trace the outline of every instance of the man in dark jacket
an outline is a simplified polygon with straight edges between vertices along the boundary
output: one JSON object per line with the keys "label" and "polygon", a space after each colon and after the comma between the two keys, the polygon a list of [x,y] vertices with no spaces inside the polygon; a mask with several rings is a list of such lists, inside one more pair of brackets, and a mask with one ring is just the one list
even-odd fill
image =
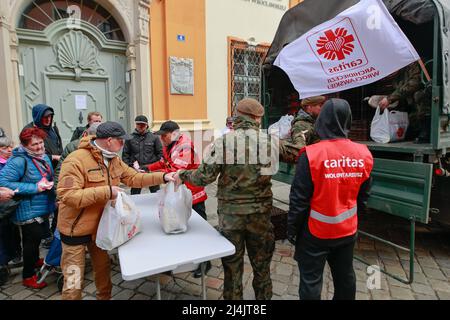
{"label": "man in dark jacket", "polygon": [[363,212],[370,187],[370,174],[373,164],[373,158],[366,146],[352,142],[347,138],[351,123],[351,110],[347,101],[340,99],[331,99],[325,103],[315,124],[315,129],[321,140],[320,142],[303,148],[297,163],[295,177],[290,190],[290,206],[288,214],[288,240],[296,246],[294,258],[298,261],[300,273],[300,282],[299,295],[301,300],[319,300],[321,296],[323,272],[325,261],[329,264],[333,278],[334,288],[334,299],[355,299],[356,289],[356,281],[353,265],[353,250],[357,235],[357,213]]}
{"label": "man in dark jacket", "polygon": [[92,124],[97,123],[102,123],[103,118],[101,113],[99,112],[93,111],[95,112],[89,112],[87,118],[88,123],[86,126],[82,127],[77,127],[73,133],[73,134],[70,141],[80,140],[81,139],[83,134]]}
{"label": "man in dark jacket", "polygon": [[[132,134],[132,139],[125,141],[125,144],[122,156],[123,161],[131,167],[133,167],[137,170],[144,170],[146,166],[159,161],[162,157],[162,144],[159,138],[149,131],[148,119],[144,115],[140,115],[135,118],[136,129]],[[132,187],[131,192],[132,195],[141,193],[141,189]],[[159,190],[159,186],[153,186],[148,189],[153,193]]]}
{"label": "man in dark jacket", "polygon": [[38,104],[33,107],[32,112],[33,121],[23,128],[37,127],[45,131],[48,137],[44,141],[44,145],[46,153],[49,157],[51,159],[53,168],[56,168],[61,155],[63,151],[63,147],[62,140],[57,127],[55,123],[52,127],[53,122],[54,112],[53,108],[43,104]]}

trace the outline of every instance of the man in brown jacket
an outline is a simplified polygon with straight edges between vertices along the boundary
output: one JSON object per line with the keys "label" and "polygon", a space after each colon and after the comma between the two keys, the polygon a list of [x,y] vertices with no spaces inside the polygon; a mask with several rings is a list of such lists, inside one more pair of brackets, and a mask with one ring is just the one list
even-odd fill
{"label": "man in brown jacket", "polygon": [[110,260],[107,252],[97,247],[95,241],[98,226],[104,208],[108,200],[115,199],[121,190],[118,184],[122,183],[132,188],[142,188],[161,184],[168,181],[173,181],[173,173],[139,173],[121,160],[118,154],[123,147],[124,141],[128,136],[120,124],[113,122],[106,122],[97,127],[97,137],[88,136],[82,139],[78,149],[70,154],[62,164],[57,192],[59,200],[59,213],[58,228],[61,234],[62,252],[61,264],[64,276],[64,285],[62,295],[63,300],[72,300],[81,299],[81,290],[83,286],[85,265],[85,250],[87,246],[92,261],[98,300],[110,300],[112,287],[110,273]]}

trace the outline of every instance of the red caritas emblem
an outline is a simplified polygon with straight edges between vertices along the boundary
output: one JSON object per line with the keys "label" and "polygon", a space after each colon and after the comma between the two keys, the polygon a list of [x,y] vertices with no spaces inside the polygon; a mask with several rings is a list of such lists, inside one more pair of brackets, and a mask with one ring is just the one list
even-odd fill
{"label": "red caritas emblem", "polygon": [[325,36],[321,36],[317,41],[316,45],[318,48],[317,52],[324,57],[329,60],[341,60],[345,59],[345,56],[351,54],[354,49],[354,43],[355,39],[353,35],[348,33],[348,31],[344,28],[340,27],[335,30],[336,31],[330,30],[325,31]]}
{"label": "red caritas emblem", "polygon": [[403,127],[399,127],[401,128],[398,128],[397,132],[397,136],[398,138],[402,138],[405,132],[405,129]]}

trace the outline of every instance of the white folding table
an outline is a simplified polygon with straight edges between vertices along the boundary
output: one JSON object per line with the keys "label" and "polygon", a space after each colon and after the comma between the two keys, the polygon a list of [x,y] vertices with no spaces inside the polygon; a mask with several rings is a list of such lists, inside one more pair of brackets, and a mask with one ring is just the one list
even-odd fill
{"label": "white folding table", "polygon": [[[154,194],[132,195],[132,197],[141,213],[142,231],[118,249],[122,278],[129,281],[168,271],[175,273],[185,272],[195,270],[200,263],[230,255],[235,254],[235,246],[193,210],[188,223],[188,229],[185,233],[177,234],[165,234],[160,223],[158,213],[158,196]],[[202,298],[206,300],[206,288],[204,271],[205,266],[201,263],[202,275]],[[161,300],[159,276],[157,282],[157,298]]]}

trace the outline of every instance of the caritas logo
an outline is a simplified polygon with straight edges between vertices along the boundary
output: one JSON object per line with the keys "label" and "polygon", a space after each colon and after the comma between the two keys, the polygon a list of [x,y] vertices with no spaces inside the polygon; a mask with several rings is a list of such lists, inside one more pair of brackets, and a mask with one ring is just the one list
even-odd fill
{"label": "caritas logo", "polygon": [[334,30],[326,30],[324,36],[320,37],[316,44],[319,49],[316,51],[321,55],[323,55],[326,59],[331,60],[341,60],[345,59],[345,57],[353,52],[354,46],[353,42],[355,40],[353,35],[348,33],[347,29],[343,28],[338,28]]}
{"label": "caritas logo", "polygon": [[311,49],[323,68],[324,72],[328,75],[334,75],[363,67],[368,64],[368,60],[357,34],[350,19],[346,17],[335,24],[322,29],[307,37],[307,40]]}

